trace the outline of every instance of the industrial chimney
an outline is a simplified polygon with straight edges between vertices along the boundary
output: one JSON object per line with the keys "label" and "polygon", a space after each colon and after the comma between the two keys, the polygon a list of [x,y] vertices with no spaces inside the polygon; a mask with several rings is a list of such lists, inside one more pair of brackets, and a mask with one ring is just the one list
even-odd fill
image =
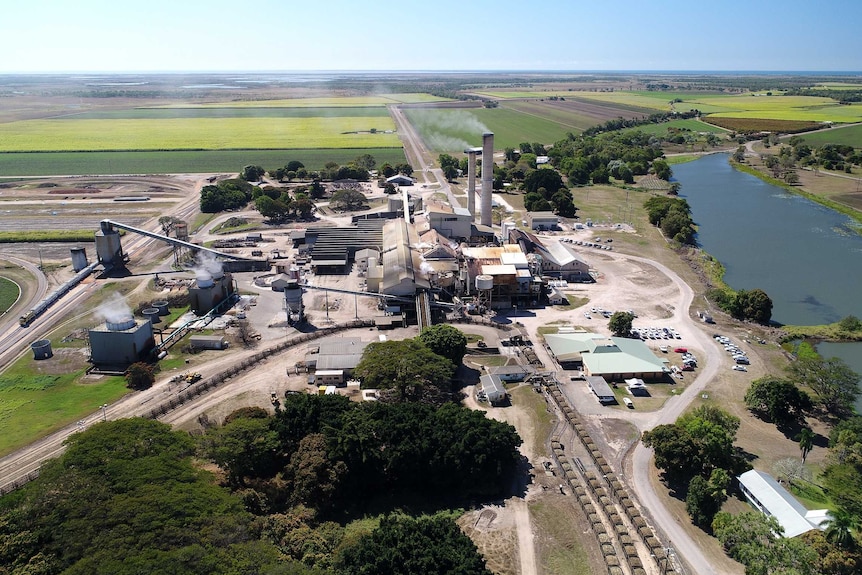
{"label": "industrial chimney", "polygon": [[468,148],[463,151],[468,155],[468,188],[467,192],[468,198],[468,204],[467,208],[472,218],[475,218],[475,203],[476,181],[476,155],[482,152],[482,148]]}
{"label": "industrial chimney", "polygon": [[494,134],[489,132],[483,134],[482,172],[481,207],[481,212],[480,223],[484,226],[492,226],[492,202],[493,180],[493,142]]}

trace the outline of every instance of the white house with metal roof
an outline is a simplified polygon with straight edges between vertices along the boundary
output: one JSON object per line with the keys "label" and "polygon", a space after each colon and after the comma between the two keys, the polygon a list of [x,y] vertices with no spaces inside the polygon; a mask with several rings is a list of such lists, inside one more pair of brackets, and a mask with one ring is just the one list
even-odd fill
{"label": "white house with metal roof", "polygon": [[750,503],[764,514],[774,517],[782,528],[784,537],[793,537],[814,529],[823,529],[827,510],[808,510],[791,494],[772,477],[768,474],[757,470],[751,470],[744,473],[737,478],[742,491]]}

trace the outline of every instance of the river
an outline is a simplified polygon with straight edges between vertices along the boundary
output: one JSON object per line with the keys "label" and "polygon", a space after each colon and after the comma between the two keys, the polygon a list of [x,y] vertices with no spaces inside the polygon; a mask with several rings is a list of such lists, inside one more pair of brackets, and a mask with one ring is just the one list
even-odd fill
{"label": "river", "polygon": [[[730,167],[727,154],[712,154],[694,161],[673,166],[674,176],[682,185],[680,196],[687,200],[698,228],[698,240],[701,246],[725,266],[725,282],[735,289],[762,288],[773,301],[773,320],[783,324],[812,325],[831,323],[851,314],[862,318],[862,302],[856,290],[862,283],[862,236],[852,229],[853,219]],[[825,357],[840,356],[858,373],[862,374],[862,343],[824,345],[819,348]],[[862,398],[857,403],[857,411],[862,412]]]}

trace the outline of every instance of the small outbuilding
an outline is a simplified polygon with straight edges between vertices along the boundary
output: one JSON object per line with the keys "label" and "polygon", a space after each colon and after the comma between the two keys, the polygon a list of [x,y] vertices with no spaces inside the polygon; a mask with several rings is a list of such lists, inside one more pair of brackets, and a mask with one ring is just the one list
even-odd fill
{"label": "small outbuilding", "polygon": [[484,375],[480,377],[480,382],[481,390],[491,404],[497,404],[502,402],[507,398],[507,393],[501,379],[495,375]]}
{"label": "small outbuilding", "polygon": [[230,345],[224,336],[214,335],[192,335],[190,338],[190,346],[197,349],[212,350],[221,350],[225,349]]}
{"label": "small outbuilding", "polygon": [[737,478],[742,492],[751,504],[761,512],[776,519],[783,529],[783,536],[788,537],[794,537],[816,528],[823,529],[826,510],[808,510],[791,494],[772,477],[768,474],[757,470],[751,470],[744,473]]}
{"label": "small outbuilding", "polygon": [[614,403],[616,400],[612,390],[603,377],[599,376],[591,376],[589,375],[585,377],[588,387],[597,397],[600,403],[604,404],[609,403]]}

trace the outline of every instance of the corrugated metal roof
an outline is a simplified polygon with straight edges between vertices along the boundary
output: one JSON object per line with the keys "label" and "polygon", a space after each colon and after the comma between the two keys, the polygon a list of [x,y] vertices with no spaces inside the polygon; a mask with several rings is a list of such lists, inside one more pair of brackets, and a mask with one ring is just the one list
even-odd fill
{"label": "corrugated metal roof", "polygon": [[574,361],[580,358],[591,375],[616,374],[632,373],[637,374],[652,374],[664,372],[664,362],[654,354],[642,341],[624,338],[609,338],[591,333],[573,333],[571,334],[547,334],[545,338],[548,345],[559,361]]}
{"label": "corrugated metal roof", "polygon": [[738,479],[746,496],[756,507],[774,517],[783,528],[785,537],[794,537],[818,527],[805,518],[809,511],[773,478],[769,474],[756,470],[751,470],[740,475]]}

